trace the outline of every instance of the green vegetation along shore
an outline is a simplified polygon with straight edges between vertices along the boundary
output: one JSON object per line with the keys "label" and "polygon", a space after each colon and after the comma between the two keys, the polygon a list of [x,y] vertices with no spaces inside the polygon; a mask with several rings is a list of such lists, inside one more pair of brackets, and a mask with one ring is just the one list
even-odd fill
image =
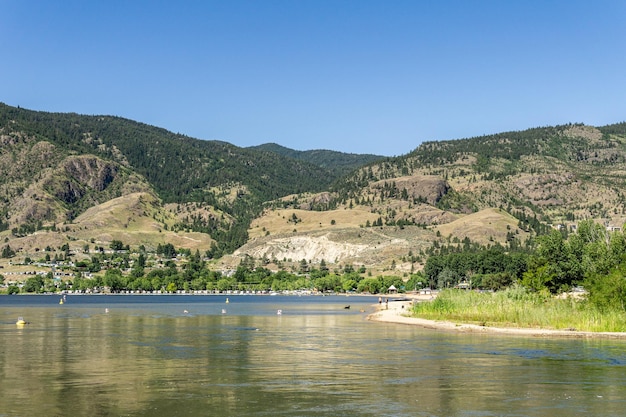
{"label": "green vegetation along shore", "polygon": [[497,292],[481,292],[457,290],[444,290],[433,300],[414,304],[412,315],[419,318],[494,327],[545,329],[591,332],[626,332],[626,314],[616,309],[611,311],[599,311],[596,307],[585,300],[574,297],[557,298],[547,293],[532,292],[520,286],[515,286],[506,290]]}

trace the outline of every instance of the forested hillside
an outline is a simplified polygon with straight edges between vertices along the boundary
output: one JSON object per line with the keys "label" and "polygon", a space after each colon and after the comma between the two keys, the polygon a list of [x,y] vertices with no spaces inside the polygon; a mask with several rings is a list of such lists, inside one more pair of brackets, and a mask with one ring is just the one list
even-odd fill
{"label": "forested hillside", "polygon": [[92,154],[128,166],[146,178],[166,202],[217,200],[216,192],[209,188],[229,184],[239,184],[258,199],[265,200],[276,198],[291,193],[324,189],[333,178],[329,173],[312,164],[279,157],[273,154],[261,153],[218,141],[204,141],[169,132],[163,129],[117,117],[37,112],[13,108],[0,103],[0,122],[5,136],[15,133],[48,141],[67,153]]}
{"label": "forested hillside", "polygon": [[306,161],[336,173],[335,177],[339,177],[345,175],[362,166],[384,158],[383,156],[367,154],[361,154],[345,153],[329,150],[315,150],[299,151],[287,148],[274,143],[268,143],[248,148],[251,149],[269,152],[295,159]]}
{"label": "forested hillside", "polygon": [[[240,148],[224,142],[199,140],[172,133],[160,128],[113,116],[87,116],[74,114],[31,111],[0,104],[0,134],[2,138],[1,155],[5,162],[0,187],[0,216],[3,227],[34,230],[47,223],[63,220],[70,221],[91,206],[131,191],[153,190],[163,203],[196,204],[221,212],[222,216],[198,216],[179,227],[210,233],[217,242],[219,253],[231,251],[246,241],[248,224],[259,212],[263,202],[294,193],[323,191],[337,175],[337,171],[273,153]],[[41,207],[26,213],[10,204],[41,180],[44,175],[48,177],[41,186],[44,192],[32,193],[51,207]],[[83,176],[102,176],[99,181],[100,187],[86,186],[72,169],[56,169],[60,166],[77,164],[68,162],[73,157],[90,155],[90,161],[82,164],[84,171],[105,170],[99,174],[83,172]],[[59,217],[58,209],[64,212],[65,219]],[[128,185],[129,177],[138,186]]]}

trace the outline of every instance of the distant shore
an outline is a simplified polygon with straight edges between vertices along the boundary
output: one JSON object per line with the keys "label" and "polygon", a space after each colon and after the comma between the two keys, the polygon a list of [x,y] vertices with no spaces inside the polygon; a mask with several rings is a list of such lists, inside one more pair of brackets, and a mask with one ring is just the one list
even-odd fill
{"label": "distant shore", "polygon": [[467,324],[444,321],[422,319],[422,318],[409,317],[413,302],[421,300],[423,301],[431,299],[431,296],[408,296],[412,299],[397,301],[390,301],[386,304],[384,300],[378,307],[377,311],[367,316],[368,320],[373,321],[420,326],[429,329],[447,331],[511,335],[515,336],[538,337],[579,338],[581,339],[588,338],[626,339],[626,332],[590,332],[570,330],[557,330],[533,328],[509,328],[482,326],[473,324]]}

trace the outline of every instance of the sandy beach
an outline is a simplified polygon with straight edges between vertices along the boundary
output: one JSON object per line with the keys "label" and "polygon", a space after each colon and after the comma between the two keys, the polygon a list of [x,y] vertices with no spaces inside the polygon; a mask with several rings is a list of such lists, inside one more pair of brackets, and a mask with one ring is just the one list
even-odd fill
{"label": "sandy beach", "polygon": [[525,328],[502,328],[450,322],[446,321],[439,321],[410,317],[409,316],[413,302],[417,302],[431,299],[431,296],[407,296],[407,300],[397,301],[389,301],[387,305],[384,298],[382,303],[375,306],[379,309],[367,317],[368,320],[375,321],[419,326],[425,328],[444,331],[450,331],[508,335],[534,337],[556,337],[579,338],[603,338],[626,339],[626,333],[600,332],[589,332],[570,330],[557,330]]}

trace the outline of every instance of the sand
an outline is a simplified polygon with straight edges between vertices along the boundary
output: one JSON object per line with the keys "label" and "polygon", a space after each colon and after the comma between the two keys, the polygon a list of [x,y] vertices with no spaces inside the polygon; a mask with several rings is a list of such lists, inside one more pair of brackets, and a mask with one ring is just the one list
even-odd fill
{"label": "sand", "polygon": [[419,326],[425,328],[444,331],[469,332],[473,333],[498,334],[518,336],[535,337],[600,338],[626,339],[626,333],[600,332],[590,332],[571,330],[558,330],[527,328],[509,328],[493,327],[433,320],[422,319],[408,316],[410,312],[413,302],[431,299],[431,296],[412,296],[410,300],[394,301],[389,301],[388,306],[384,301],[384,297],[382,304],[375,306],[379,309],[372,314],[368,315],[367,319],[372,321],[393,323]]}

